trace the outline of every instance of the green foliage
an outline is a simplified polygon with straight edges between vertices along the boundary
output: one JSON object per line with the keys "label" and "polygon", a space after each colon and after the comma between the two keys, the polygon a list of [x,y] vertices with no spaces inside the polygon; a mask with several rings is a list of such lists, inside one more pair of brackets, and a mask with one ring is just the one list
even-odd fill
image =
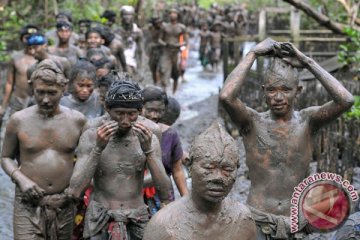
{"label": "green foliage", "polygon": [[[338,57],[339,61],[348,65],[353,64],[360,64],[360,31],[358,31],[349,27],[348,27],[344,29],[344,31],[350,40],[345,43],[344,43],[339,46],[340,50],[339,49]],[[360,67],[359,70],[360,72]]]}
{"label": "green foliage", "polygon": [[354,119],[352,118],[360,119],[360,96],[354,96],[355,100],[355,102],[350,111],[346,112],[345,114],[345,118],[348,119]]}

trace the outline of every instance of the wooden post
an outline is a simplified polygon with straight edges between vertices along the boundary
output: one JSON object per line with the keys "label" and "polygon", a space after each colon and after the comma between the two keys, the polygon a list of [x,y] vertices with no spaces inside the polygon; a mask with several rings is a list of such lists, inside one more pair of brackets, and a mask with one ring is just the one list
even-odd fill
{"label": "wooden post", "polygon": [[260,42],[265,39],[266,35],[266,11],[263,9],[262,9],[259,14],[259,31],[258,36],[259,34],[259,40]]}
{"label": "wooden post", "polygon": [[295,45],[295,46],[299,48],[300,30],[300,14],[299,10],[293,7],[291,9],[290,26],[291,30],[291,34],[292,40]]}
{"label": "wooden post", "polygon": [[[259,38],[259,42],[260,42],[265,39],[267,35],[266,28],[266,10],[264,9],[262,9],[259,14],[259,32],[258,34]],[[263,68],[264,60],[262,57],[258,57],[256,61],[257,61],[257,72],[259,80],[262,81],[263,72]]]}

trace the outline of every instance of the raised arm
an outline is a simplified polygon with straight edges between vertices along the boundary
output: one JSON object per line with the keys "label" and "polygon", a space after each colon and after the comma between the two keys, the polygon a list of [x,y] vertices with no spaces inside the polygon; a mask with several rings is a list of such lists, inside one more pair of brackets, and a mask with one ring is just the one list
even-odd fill
{"label": "raised arm", "polygon": [[289,43],[281,43],[281,49],[287,53],[284,60],[296,67],[303,67],[307,69],[319,80],[322,85],[327,91],[332,99],[333,100],[321,106],[317,107],[312,107],[305,110],[309,115],[309,123],[313,130],[316,130],[340,116],[349,109],[354,103],[354,98],[352,94],[336,79],[329,73],[325,70],[317,63],[312,59],[306,56],[296,48],[293,44]]}
{"label": "raised arm", "polygon": [[[115,121],[109,121],[101,126],[97,129],[90,128],[83,133],[80,139],[79,145],[77,151],[78,159],[75,165],[74,170],[72,176],[70,180],[70,184],[66,193],[78,199],[89,184],[94,175],[99,162],[101,157],[102,152],[105,148],[111,136],[117,131],[118,125]],[[96,141],[93,139],[96,138]]]}
{"label": "raised arm", "polygon": [[251,67],[257,56],[262,56],[274,54],[277,44],[278,43],[269,38],[268,38],[255,46],[229,75],[226,80],[225,84],[220,94],[220,100],[226,110],[234,122],[239,128],[244,129],[248,129],[251,123],[251,118],[249,110],[246,106],[238,97],[240,90],[242,87],[248,72]]}

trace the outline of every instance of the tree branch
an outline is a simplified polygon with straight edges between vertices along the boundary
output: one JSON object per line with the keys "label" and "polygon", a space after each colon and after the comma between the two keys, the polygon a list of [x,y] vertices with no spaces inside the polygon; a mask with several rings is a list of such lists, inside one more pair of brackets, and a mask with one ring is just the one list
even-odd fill
{"label": "tree branch", "polygon": [[[300,0],[283,0],[283,1],[288,3],[295,7],[296,8],[302,10],[304,13],[312,18],[320,24],[331,30],[335,33],[341,34],[344,35],[344,30],[343,32],[344,27],[348,26],[350,25],[346,25],[330,20],[330,18],[320,13],[319,13],[315,10],[308,4]],[[352,27],[360,32],[360,28],[357,26],[352,26]]]}

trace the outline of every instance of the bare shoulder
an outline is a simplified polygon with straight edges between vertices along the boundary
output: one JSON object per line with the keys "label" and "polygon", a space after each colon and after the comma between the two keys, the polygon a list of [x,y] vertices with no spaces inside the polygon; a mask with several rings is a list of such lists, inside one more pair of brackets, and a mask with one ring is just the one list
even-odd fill
{"label": "bare shoulder", "polygon": [[224,199],[224,208],[227,214],[231,215],[233,216],[235,221],[234,223],[237,224],[241,223],[245,223],[247,222],[251,224],[254,223],[254,220],[251,213],[249,208],[246,205],[234,200],[229,199],[228,197]]}
{"label": "bare shoulder", "polygon": [[86,129],[83,130],[85,130],[91,128],[95,128],[95,129],[101,126],[105,121],[110,120],[110,119],[109,115],[105,114],[105,115],[92,119],[87,122]]}
{"label": "bare shoulder", "polygon": [[141,123],[146,127],[150,129],[157,137],[160,141],[162,134],[162,132],[160,128],[157,124],[150,120],[142,116],[138,116],[137,122]]}
{"label": "bare shoulder", "polygon": [[15,51],[13,52],[12,52],[10,57],[12,62],[15,62],[25,56],[26,55],[22,52],[24,51]]}
{"label": "bare shoulder", "polygon": [[155,216],[152,217],[145,230],[144,240],[165,240],[176,239],[174,235],[175,233],[171,230],[175,227],[176,229],[177,224],[181,221],[188,216],[185,206],[189,204],[189,197],[184,197],[171,203],[164,208],[157,212]]}
{"label": "bare shoulder", "polygon": [[73,122],[81,125],[84,126],[87,121],[86,117],[80,112],[76,110],[60,105],[61,113],[65,118],[67,122],[68,121]]}

